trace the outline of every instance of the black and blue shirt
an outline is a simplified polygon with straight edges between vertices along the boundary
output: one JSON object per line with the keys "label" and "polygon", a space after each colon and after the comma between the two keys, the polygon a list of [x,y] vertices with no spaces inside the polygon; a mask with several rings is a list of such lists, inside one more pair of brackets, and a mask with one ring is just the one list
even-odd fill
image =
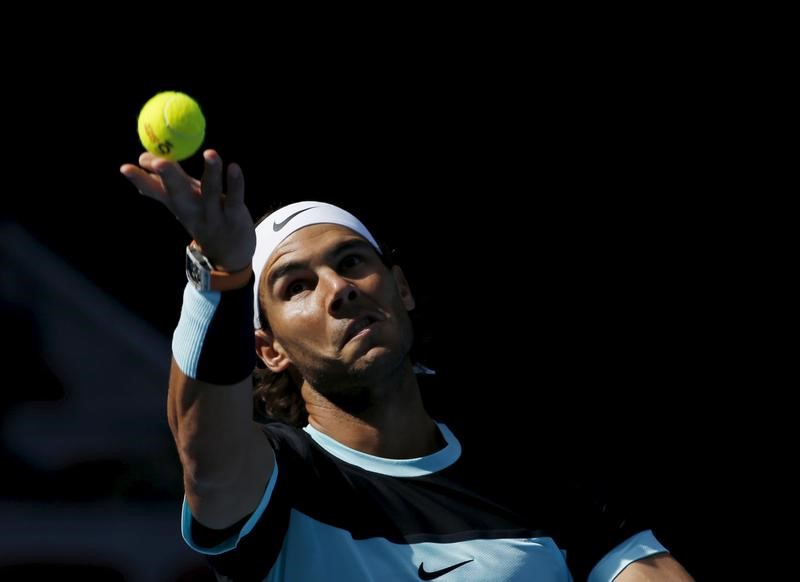
{"label": "black and blue shirt", "polygon": [[588,578],[591,582],[610,581],[632,561],[667,551],[648,529],[642,531],[608,514],[600,507],[574,500],[556,481],[538,476],[530,480],[530,502],[522,511],[503,500],[503,483],[486,468],[480,457],[462,453],[461,444],[444,424],[438,425],[447,446],[426,457],[401,460],[380,458],[353,450],[309,426],[302,430],[280,423],[268,423],[263,430],[276,454],[276,466],[258,508],[228,540],[209,548],[194,541],[197,525],[184,501],[182,526],[184,538],[193,549],[207,555],[221,579],[281,581],[389,581],[398,580],[571,582],[568,556],[573,552],[585,552],[595,565]]}

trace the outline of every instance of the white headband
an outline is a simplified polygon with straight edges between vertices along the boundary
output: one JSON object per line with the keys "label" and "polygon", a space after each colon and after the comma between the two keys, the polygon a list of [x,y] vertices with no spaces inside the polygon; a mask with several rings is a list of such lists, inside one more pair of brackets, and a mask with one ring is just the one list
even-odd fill
{"label": "white headband", "polygon": [[335,224],[344,226],[354,231],[366,239],[380,253],[379,245],[364,225],[352,214],[334,205],[322,202],[310,201],[304,201],[287,205],[275,211],[261,221],[256,228],[257,243],[252,263],[255,276],[254,291],[254,324],[256,329],[262,328],[259,313],[259,284],[262,273],[271,255],[281,242],[294,232],[309,225],[320,224]]}

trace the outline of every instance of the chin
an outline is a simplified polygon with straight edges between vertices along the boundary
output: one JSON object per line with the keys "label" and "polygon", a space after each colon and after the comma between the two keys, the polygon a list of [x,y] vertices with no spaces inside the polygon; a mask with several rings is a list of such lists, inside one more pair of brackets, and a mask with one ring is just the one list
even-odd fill
{"label": "chin", "polygon": [[363,376],[369,376],[373,374],[383,375],[388,372],[391,372],[404,364],[405,357],[399,352],[380,347],[373,347],[365,354],[359,357],[354,363],[351,369],[356,375]]}

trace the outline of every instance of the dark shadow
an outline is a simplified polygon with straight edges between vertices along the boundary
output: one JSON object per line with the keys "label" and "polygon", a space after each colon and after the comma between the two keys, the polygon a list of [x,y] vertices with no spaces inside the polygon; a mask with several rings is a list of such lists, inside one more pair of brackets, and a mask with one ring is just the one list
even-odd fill
{"label": "dark shadow", "polygon": [[0,566],[0,580],[53,580],[60,579],[79,580],[83,582],[123,582],[127,580],[123,574],[113,568],[107,566],[87,564],[69,564],[53,562],[54,563],[31,563]]}

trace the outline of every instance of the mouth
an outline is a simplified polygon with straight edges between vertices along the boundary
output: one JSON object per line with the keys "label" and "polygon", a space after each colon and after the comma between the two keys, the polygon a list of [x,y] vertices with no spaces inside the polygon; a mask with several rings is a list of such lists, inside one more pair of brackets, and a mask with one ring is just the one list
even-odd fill
{"label": "mouth", "polygon": [[344,347],[348,343],[355,338],[367,334],[374,323],[378,321],[378,318],[368,315],[353,320],[347,327],[340,347]]}

